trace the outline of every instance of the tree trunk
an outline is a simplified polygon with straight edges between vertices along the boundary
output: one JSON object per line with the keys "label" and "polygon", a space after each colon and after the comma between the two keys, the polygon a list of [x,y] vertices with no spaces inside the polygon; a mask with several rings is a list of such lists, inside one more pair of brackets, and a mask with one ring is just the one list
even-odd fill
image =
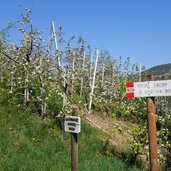
{"label": "tree trunk", "polygon": [[24,104],[27,105],[27,103],[29,100],[29,76],[28,69],[29,68],[25,67],[25,74],[24,87]]}
{"label": "tree trunk", "polygon": [[111,92],[112,94],[110,96],[110,103],[112,103],[112,100],[114,96],[114,83],[115,69],[115,64],[113,62],[112,69],[112,73],[111,86]]}
{"label": "tree trunk", "polygon": [[71,83],[71,97],[73,98],[74,91],[74,87],[75,75],[75,56],[76,54],[75,53],[77,52],[73,51],[72,58],[73,56],[72,65],[72,73],[71,80],[72,78]]}
{"label": "tree trunk", "polygon": [[81,83],[80,94],[80,98],[82,95],[83,88],[84,74],[85,64],[85,60],[86,54],[84,50],[83,57],[82,70]]}
{"label": "tree trunk", "polygon": [[65,107],[66,107],[67,103],[67,85],[68,87],[66,80],[67,76],[67,72],[65,67],[64,69],[64,73],[63,78],[64,76],[63,83],[63,90],[64,88],[63,93],[63,111]]}
{"label": "tree trunk", "polygon": [[46,109],[45,96],[45,81],[43,77],[42,61],[42,56],[41,55],[39,63],[40,67],[39,77],[40,85],[40,92],[41,106],[41,116],[43,120],[46,113]]}

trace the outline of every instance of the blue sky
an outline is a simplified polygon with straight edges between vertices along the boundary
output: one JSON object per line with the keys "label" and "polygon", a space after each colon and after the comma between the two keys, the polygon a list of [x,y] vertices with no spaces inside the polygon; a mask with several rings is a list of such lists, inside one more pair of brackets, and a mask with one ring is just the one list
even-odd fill
{"label": "blue sky", "polygon": [[78,37],[81,36],[91,44],[95,48],[103,48],[110,51],[111,55],[116,59],[120,56],[125,58],[130,57],[132,63],[138,63],[140,62],[148,68],[153,66],[167,63],[171,63],[171,0],[95,0],[5,0],[1,0],[0,13],[0,28],[3,28],[8,22],[17,20],[22,10],[19,8],[19,4],[23,5],[23,9],[32,7],[33,12],[32,17],[33,25],[44,31],[48,35],[50,32],[50,24],[53,19],[55,23],[55,26],[62,25],[65,33],[69,36],[74,35]]}

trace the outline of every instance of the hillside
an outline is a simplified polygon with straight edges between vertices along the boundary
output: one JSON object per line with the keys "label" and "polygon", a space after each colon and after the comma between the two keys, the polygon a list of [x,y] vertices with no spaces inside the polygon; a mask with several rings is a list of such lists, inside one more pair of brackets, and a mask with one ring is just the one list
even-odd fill
{"label": "hillside", "polygon": [[[2,93],[3,91],[3,98],[5,90],[1,91],[0,102],[0,145],[0,170],[10,171],[17,170],[45,171],[49,170],[54,171],[58,170],[63,171],[69,171],[71,163],[70,162],[70,134],[62,132],[54,119],[47,119],[46,121],[42,121],[36,114],[32,113],[30,109],[25,110],[19,107],[12,106],[11,102],[6,98],[2,99]],[[82,130],[79,136],[79,170],[84,171],[96,170],[97,171],[110,171],[114,170],[119,171],[135,171],[142,170],[131,166],[131,153],[128,149],[119,154],[116,150],[114,146],[109,143],[106,135],[98,130],[93,128],[82,119]],[[104,136],[106,140],[101,141],[100,137]]]}
{"label": "hillside", "polygon": [[[144,157],[144,166],[149,164],[149,151],[147,119],[147,104],[145,98],[126,98],[126,82],[130,80],[134,82],[140,80],[140,76],[137,64],[131,64],[129,57],[123,61],[124,58],[114,59],[110,53],[104,49],[94,49],[87,41],[80,37],[74,36],[70,38],[64,33],[62,27],[59,28],[59,35],[54,31],[52,36],[44,40],[44,33],[35,27],[32,27],[31,12],[28,8],[17,22],[17,24],[0,32],[0,107],[0,135],[3,139],[0,139],[0,170],[37,170],[65,170],[70,170],[71,161],[70,156],[70,134],[63,131],[63,124],[64,116],[72,114],[73,106],[76,106],[79,110],[82,121],[81,132],[79,136],[79,170],[110,171],[139,170],[140,160]],[[157,97],[155,102],[158,142],[158,158],[161,167],[169,169],[171,152],[171,132],[169,132],[171,123],[170,110],[166,99],[162,100]],[[12,31],[19,32],[22,36],[21,40],[12,43],[8,34]],[[169,72],[163,72],[159,71],[157,76],[163,79],[170,77]],[[59,50],[55,42],[59,42]],[[58,37],[60,41],[54,39]]]}
{"label": "hillside", "polygon": [[155,75],[153,76],[161,79],[171,79],[171,63],[167,63],[169,64],[164,64],[156,66],[153,67],[145,71],[145,73],[149,73]]}

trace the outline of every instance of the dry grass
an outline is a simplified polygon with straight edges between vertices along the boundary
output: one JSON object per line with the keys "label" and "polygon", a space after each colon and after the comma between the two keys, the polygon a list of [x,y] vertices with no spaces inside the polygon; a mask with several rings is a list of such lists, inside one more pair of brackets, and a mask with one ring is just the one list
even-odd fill
{"label": "dry grass", "polygon": [[[119,149],[123,148],[124,147],[129,147],[129,145],[127,141],[131,138],[131,134],[129,132],[132,128],[136,126],[135,124],[128,121],[124,121],[115,119],[111,117],[102,117],[101,115],[94,113],[93,114],[87,115],[85,117],[91,125],[101,130],[106,133],[109,137],[109,139],[112,143],[113,144]],[[116,129],[114,128],[117,127]]]}

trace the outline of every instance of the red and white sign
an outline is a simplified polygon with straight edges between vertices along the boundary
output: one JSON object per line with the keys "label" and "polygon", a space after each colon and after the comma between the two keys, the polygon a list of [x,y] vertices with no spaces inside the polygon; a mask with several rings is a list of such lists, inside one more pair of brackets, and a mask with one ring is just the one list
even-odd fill
{"label": "red and white sign", "polygon": [[127,82],[126,85],[126,94],[128,98],[130,98],[134,97],[134,82]]}
{"label": "red and white sign", "polygon": [[163,80],[159,81],[153,81],[137,82],[127,82],[126,85],[126,94],[128,98],[137,97],[147,97],[164,96],[171,96],[171,80]]}

